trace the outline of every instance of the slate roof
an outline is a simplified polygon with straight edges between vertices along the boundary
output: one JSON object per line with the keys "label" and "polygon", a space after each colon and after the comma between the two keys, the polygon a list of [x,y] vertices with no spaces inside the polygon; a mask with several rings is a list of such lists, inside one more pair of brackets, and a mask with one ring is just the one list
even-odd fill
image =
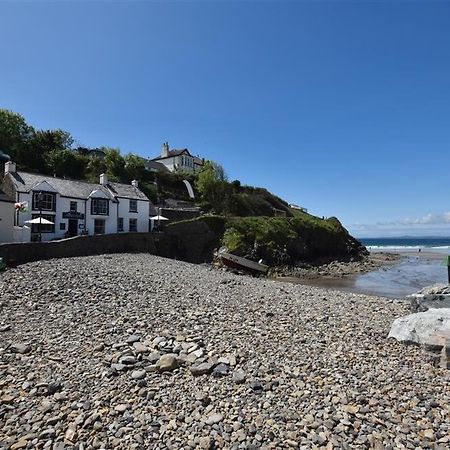
{"label": "slate roof", "polygon": [[14,203],[14,200],[6,194],[1,190],[0,191],[0,201]]}
{"label": "slate roof", "polygon": [[48,183],[62,196],[76,198],[84,199],[88,198],[92,191],[99,189],[112,199],[118,197],[149,201],[144,193],[134,186],[111,182],[105,186],[98,184],[75,180],[64,179],[37,174],[22,172],[9,173],[18,192],[28,192],[36,186],[44,181]]}
{"label": "slate roof", "polygon": [[190,156],[192,156],[188,150],[188,149],[184,148],[186,149],[176,150],[169,150],[168,154],[169,155],[165,157],[159,156],[155,158],[153,158],[153,161],[155,161],[172,157],[178,156],[186,153]]}
{"label": "slate roof", "polygon": [[147,169],[153,169],[159,171],[165,172],[169,172],[169,169],[163,164],[159,162],[152,160],[148,160],[147,162],[146,160],[145,167]]}

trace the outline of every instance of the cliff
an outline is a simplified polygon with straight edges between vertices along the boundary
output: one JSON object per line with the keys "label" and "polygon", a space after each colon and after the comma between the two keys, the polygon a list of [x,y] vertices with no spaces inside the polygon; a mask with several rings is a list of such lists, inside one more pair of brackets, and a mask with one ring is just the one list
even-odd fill
{"label": "cliff", "polygon": [[171,224],[166,227],[166,233],[172,237],[173,246],[172,251],[176,257],[192,262],[208,262],[212,260],[214,249],[225,245],[231,253],[255,260],[263,259],[267,264],[276,266],[287,265],[294,265],[304,262],[309,262],[358,259],[367,254],[367,250],[360,242],[353,238],[336,218],[321,219],[305,213],[301,213],[291,217],[241,217],[205,216],[192,220]]}

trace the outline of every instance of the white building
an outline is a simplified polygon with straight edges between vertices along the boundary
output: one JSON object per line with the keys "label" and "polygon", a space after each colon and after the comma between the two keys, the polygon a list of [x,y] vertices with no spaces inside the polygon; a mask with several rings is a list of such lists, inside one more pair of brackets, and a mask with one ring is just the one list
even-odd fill
{"label": "white building", "polygon": [[31,224],[31,240],[38,239],[40,233],[44,241],[83,234],[106,234],[122,232],[149,232],[149,224],[150,201],[138,187],[137,181],[132,181],[131,185],[109,182],[105,174],[100,175],[100,184],[50,177],[42,175],[16,171],[16,165],[12,162],[6,162],[5,167],[5,173],[3,181],[3,189],[15,202],[29,204],[24,212],[15,213],[14,226],[25,226],[27,220],[42,217],[54,223],[45,225]]}
{"label": "white building", "polygon": [[163,165],[171,172],[175,172],[175,171],[191,173],[198,171],[202,167],[203,163],[201,158],[191,155],[188,149],[176,150],[169,150],[169,145],[166,141],[162,146],[160,156],[152,159],[147,163],[148,170],[152,170],[155,162]]}
{"label": "white building", "polygon": [[14,213],[14,200],[5,194],[0,190],[0,243],[13,242]]}

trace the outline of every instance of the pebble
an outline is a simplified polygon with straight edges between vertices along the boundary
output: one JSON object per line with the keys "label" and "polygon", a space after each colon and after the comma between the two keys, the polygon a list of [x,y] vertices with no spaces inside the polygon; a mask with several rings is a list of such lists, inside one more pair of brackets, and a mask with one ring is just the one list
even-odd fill
{"label": "pebble", "polygon": [[191,366],[190,369],[191,373],[195,376],[199,376],[204,375],[211,373],[214,367],[214,364],[206,362]]}
{"label": "pebble", "polygon": [[145,378],[146,374],[146,371],[144,370],[136,370],[132,372],[131,377],[136,380],[139,380]]}
{"label": "pebble", "polygon": [[[0,447],[80,450],[109,448],[171,450],[228,448],[234,450],[293,448],[322,450],[362,448],[448,448],[448,406],[450,402],[448,371],[423,361],[422,348],[405,346],[386,338],[393,319],[407,313],[410,305],[370,296],[325,290],[314,287],[236,275],[206,266],[159,258],[146,253],[57,259],[26,264],[0,274],[2,324],[11,324],[0,347]],[[28,345],[28,353],[15,352],[8,343]],[[173,371],[158,371],[167,354]]]}
{"label": "pebble", "polygon": [[10,346],[9,350],[16,353],[22,354],[26,354],[30,352],[31,351],[31,347],[29,344],[21,343],[14,343]]}

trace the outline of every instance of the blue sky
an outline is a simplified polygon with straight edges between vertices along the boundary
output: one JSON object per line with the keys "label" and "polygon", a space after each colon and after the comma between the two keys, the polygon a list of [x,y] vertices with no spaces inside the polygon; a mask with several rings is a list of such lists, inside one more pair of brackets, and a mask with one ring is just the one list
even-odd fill
{"label": "blue sky", "polygon": [[66,128],[81,145],[119,147],[123,153],[132,152],[149,158],[157,155],[163,141],[221,163],[231,179],[239,179],[246,184],[264,186],[276,194],[321,216],[337,216],[356,236],[418,235],[450,235],[450,3],[429,1],[343,2],[339,1],[267,2],[181,2],[117,1],[0,2],[0,106],[21,113],[35,128]]}

